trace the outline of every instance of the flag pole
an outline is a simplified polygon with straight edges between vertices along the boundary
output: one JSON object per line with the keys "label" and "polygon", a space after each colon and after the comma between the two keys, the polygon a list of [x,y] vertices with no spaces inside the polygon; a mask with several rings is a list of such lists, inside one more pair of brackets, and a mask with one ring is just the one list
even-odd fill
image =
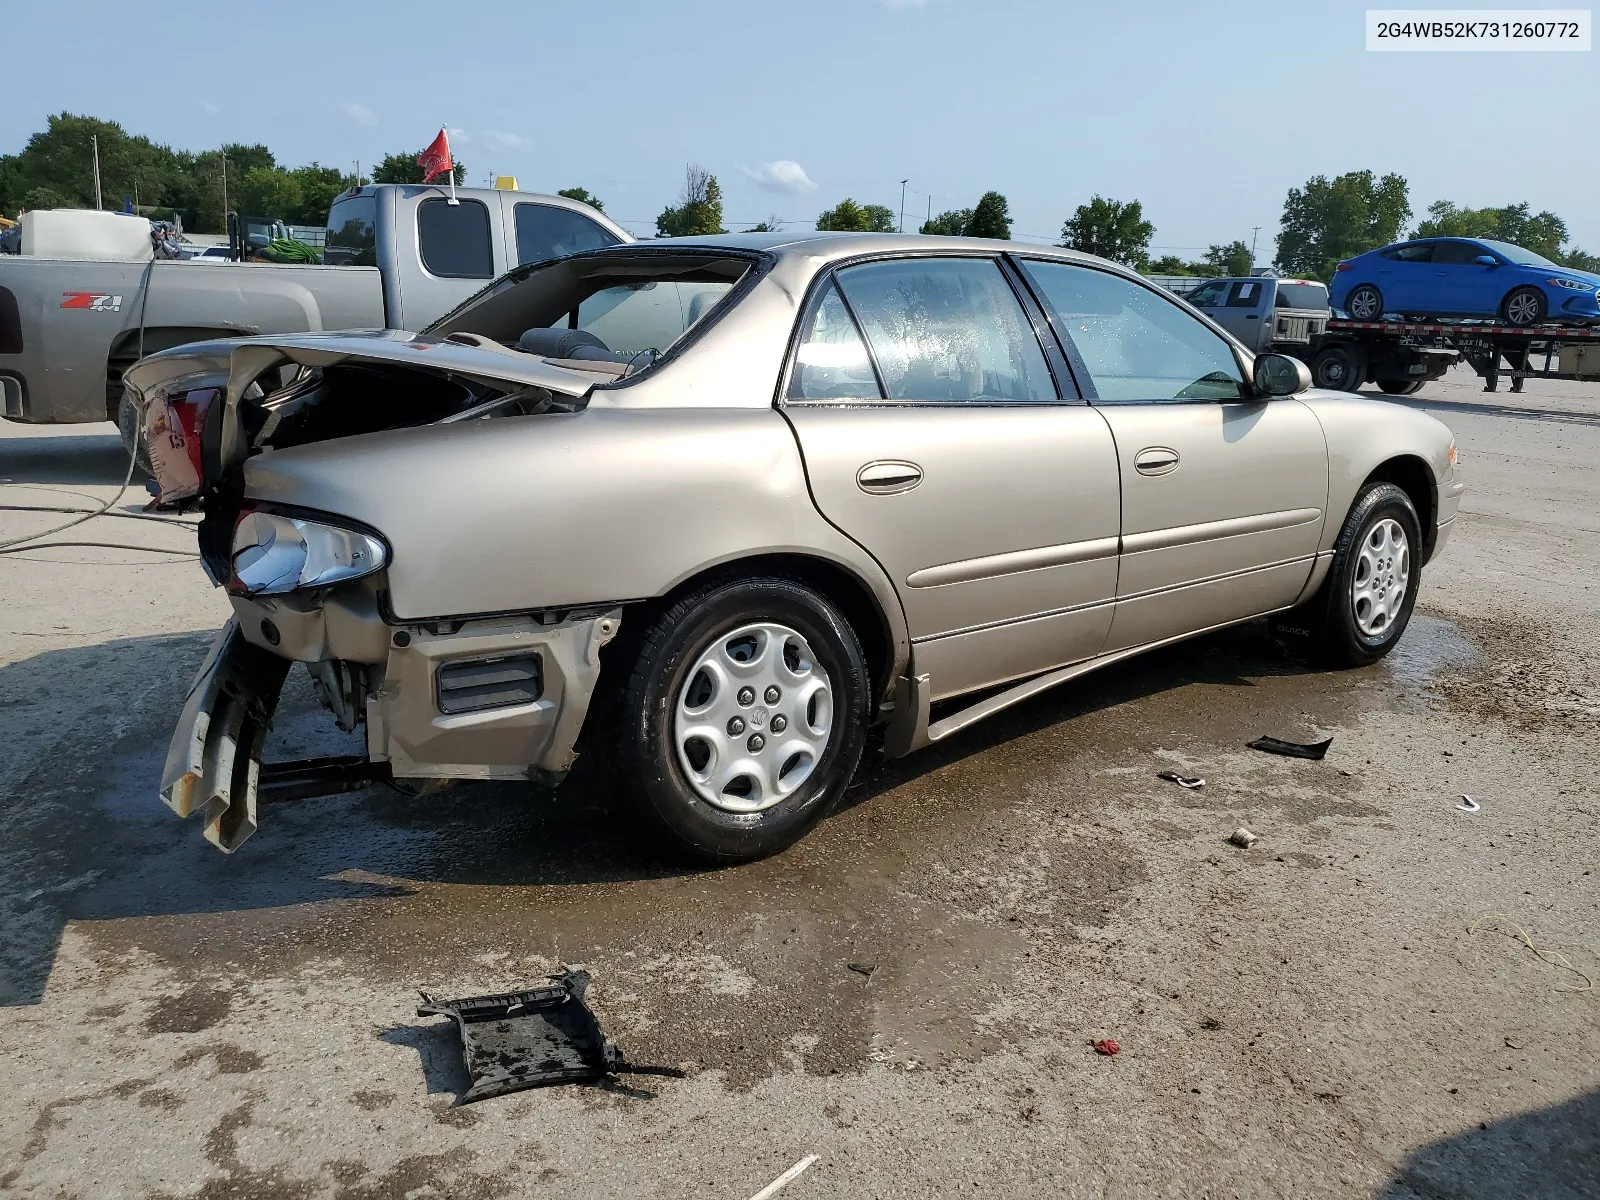
{"label": "flag pole", "polygon": [[[450,183],[450,197],[449,204],[458,205],[458,200],[456,196],[456,186],[453,153],[450,153],[450,166],[447,171]],[[441,128],[445,135],[447,148],[448,146],[448,122]]]}

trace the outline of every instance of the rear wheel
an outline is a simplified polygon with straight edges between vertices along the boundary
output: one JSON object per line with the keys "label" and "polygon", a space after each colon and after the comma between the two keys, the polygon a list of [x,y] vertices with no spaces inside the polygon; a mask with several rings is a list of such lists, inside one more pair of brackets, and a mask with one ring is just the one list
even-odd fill
{"label": "rear wheel", "polygon": [[1396,380],[1378,380],[1378,386],[1384,393],[1394,395],[1409,395],[1417,393],[1423,386],[1423,380],[1400,379]]}
{"label": "rear wheel", "polygon": [[681,852],[700,861],[721,864],[753,860],[779,852],[799,839],[836,804],[860,760],[866,732],[871,684],[860,646],[851,627],[827,599],[801,582],[778,576],[711,582],[672,605],[646,629],[619,714],[620,765],[645,817]]}
{"label": "rear wheel", "polygon": [[1401,488],[1386,482],[1369,483],[1356,498],[1336,542],[1333,562],[1321,588],[1307,606],[1279,620],[1279,627],[1308,637],[1311,656],[1324,665],[1343,668],[1368,665],[1388,654],[1409,624],[1420,582],[1421,527],[1411,499]]}
{"label": "rear wheel", "polygon": [[117,421],[121,438],[128,453],[134,457],[138,470],[150,477],[154,474],[143,439],[140,426],[140,414],[125,391],[119,403]]}
{"label": "rear wheel", "polygon": [[1337,390],[1358,391],[1364,381],[1365,357],[1355,346],[1341,344],[1326,347],[1317,353],[1310,364],[1314,384],[1318,387]]}
{"label": "rear wheel", "polygon": [[1374,285],[1362,284],[1353,289],[1346,298],[1345,308],[1352,319],[1360,321],[1377,321],[1383,316],[1384,304],[1381,292]]}
{"label": "rear wheel", "polygon": [[1537,287],[1525,286],[1512,290],[1503,301],[1501,311],[1506,323],[1515,326],[1529,326],[1536,325],[1545,318],[1547,307],[1545,295]]}

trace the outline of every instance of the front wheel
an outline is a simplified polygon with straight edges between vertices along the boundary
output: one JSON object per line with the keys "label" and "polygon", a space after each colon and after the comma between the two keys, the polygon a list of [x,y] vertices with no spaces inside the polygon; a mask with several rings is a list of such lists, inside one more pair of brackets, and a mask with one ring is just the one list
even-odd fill
{"label": "front wheel", "polygon": [[1324,348],[1317,353],[1310,364],[1314,385],[1320,388],[1355,392],[1359,390],[1364,380],[1366,363],[1365,356],[1358,347],[1351,344],[1336,344]]}
{"label": "front wheel", "polygon": [[619,763],[645,817],[680,851],[705,863],[728,864],[770,856],[797,842],[840,798],[861,757],[868,720],[871,684],[859,642],[846,620],[824,596],[797,580],[771,576],[712,582],[673,604],[646,629],[619,714]]}
{"label": "front wheel", "polygon": [[1515,289],[1508,294],[1502,304],[1502,315],[1508,324],[1521,327],[1536,325],[1545,318],[1547,308],[1546,299],[1542,291],[1536,287],[1524,286]]}
{"label": "front wheel", "polygon": [[1287,614],[1280,625],[1309,635],[1311,655],[1331,668],[1365,666],[1385,656],[1399,640],[1411,617],[1420,583],[1421,530],[1415,507],[1404,490],[1390,483],[1376,482],[1368,484],[1355,500],[1337,540],[1333,562],[1324,583],[1303,612]]}

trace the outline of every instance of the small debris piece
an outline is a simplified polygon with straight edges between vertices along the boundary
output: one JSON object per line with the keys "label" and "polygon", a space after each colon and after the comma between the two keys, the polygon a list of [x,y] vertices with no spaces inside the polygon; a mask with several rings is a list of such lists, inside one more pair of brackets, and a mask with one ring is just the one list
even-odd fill
{"label": "small debris piece", "polygon": [[594,1015],[582,1000],[590,980],[587,972],[570,971],[552,979],[551,985],[513,993],[437,1001],[422,992],[424,1003],[417,1010],[417,1016],[442,1015],[456,1021],[472,1086],[459,1100],[462,1104],[527,1088],[565,1082],[596,1081],[626,1068],[622,1052],[604,1036]]}
{"label": "small debris piece", "polygon": [[1119,1043],[1112,1039],[1101,1039],[1092,1043],[1096,1052],[1104,1056],[1113,1056],[1119,1053],[1121,1049]]}
{"label": "small debris piece", "polygon": [[852,963],[847,963],[847,969],[866,977],[870,978],[877,968],[875,964]]}
{"label": "small debris piece", "polygon": [[1176,783],[1183,788],[1192,790],[1205,787],[1205,779],[1197,777],[1185,777],[1171,770],[1158,773],[1157,778]]}
{"label": "small debris piece", "polygon": [[1248,744],[1248,748],[1283,756],[1319,761],[1324,759],[1334,739],[1330,738],[1321,742],[1306,744],[1289,742],[1265,735]]}
{"label": "small debris piece", "polygon": [[1469,813],[1480,811],[1481,806],[1469,796],[1464,794],[1460,797],[1462,802],[1455,806],[1458,810]]}
{"label": "small debris piece", "polygon": [[1241,848],[1248,849],[1259,840],[1257,835],[1245,827],[1241,826],[1234,831],[1228,839],[1232,844]]}
{"label": "small debris piece", "polygon": [[784,1187],[802,1174],[820,1159],[817,1154],[811,1154],[799,1161],[753,1196],[750,1200],[768,1200],[779,1193]]}

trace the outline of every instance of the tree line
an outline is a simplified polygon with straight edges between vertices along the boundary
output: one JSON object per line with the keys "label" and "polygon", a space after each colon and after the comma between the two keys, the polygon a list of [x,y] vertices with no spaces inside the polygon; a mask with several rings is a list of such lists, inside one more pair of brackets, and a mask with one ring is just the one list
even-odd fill
{"label": "tree line", "polygon": [[[13,214],[28,208],[89,207],[95,203],[92,168],[96,138],[105,206],[120,209],[126,196],[144,215],[181,219],[186,230],[221,233],[227,210],[320,227],[338,193],[356,184],[422,182],[416,151],[392,152],[361,174],[314,162],[293,168],[279,163],[266,145],[229,144],[202,152],[176,150],[97,118],[61,112],[17,154],[0,156],[0,213]],[[1320,174],[1287,193],[1276,239],[1275,265],[1287,274],[1329,280],[1338,261],[1398,240],[1413,214],[1405,178],[1361,170],[1329,178]],[[1058,244],[1107,258],[1146,273],[1201,276],[1246,275],[1254,264],[1251,249],[1241,240],[1211,246],[1196,260],[1150,255],[1155,228],[1136,199],[1124,201],[1095,195],[1064,222]],[[1600,258],[1570,244],[1566,222],[1549,210],[1533,213],[1527,202],[1475,209],[1442,199],[1430,205],[1409,236],[1487,237],[1514,243],[1570,267],[1600,271]],[[695,236],[724,232],[722,190],[714,173],[690,163],[676,204],[667,206],[656,220],[658,237]],[[946,210],[921,223],[921,233],[1009,240],[1013,225],[1006,196],[988,190],[969,208]],[[847,197],[817,216],[818,231],[894,232],[900,225],[892,208]],[[580,186],[558,193],[603,209],[603,201]],[[783,220],[775,216],[752,227],[757,231],[777,230]],[[466,167],[455,163],[457,184],[465,181]]]}

